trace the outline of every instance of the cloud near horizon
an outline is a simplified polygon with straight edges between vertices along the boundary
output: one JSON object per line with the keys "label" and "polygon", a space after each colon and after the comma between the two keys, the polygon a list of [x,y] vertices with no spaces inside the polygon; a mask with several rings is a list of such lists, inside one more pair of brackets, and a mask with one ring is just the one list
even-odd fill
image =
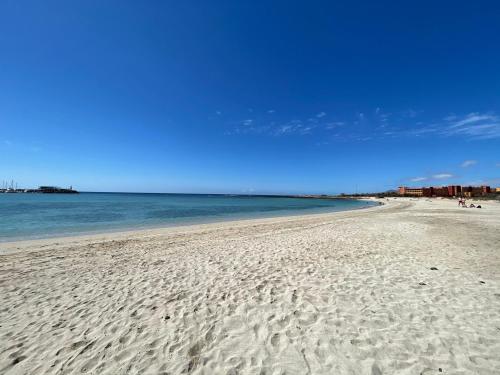
{"label": "cloud near horizon", "polygon": [[477,164],[477,160],[465,160],[461,165],[462,168],[466,168],[474,165]]}
{"label": "cloud near horizon", "polygon": [[411,182],[419,182],[431,180],[442,180],[449,179],[455,177],[455,175],[448,173],[439,173],[441,174],[436,174],[429,176],[423,176],[415,177],[410,179]]}
{"label": "cloud near horizon", "polygon": [[435,179],[446,179],[454,177],[454,175],[453,174],[445,173],[441,173],[443,174],[438,174],[432,175],[432,178]]}

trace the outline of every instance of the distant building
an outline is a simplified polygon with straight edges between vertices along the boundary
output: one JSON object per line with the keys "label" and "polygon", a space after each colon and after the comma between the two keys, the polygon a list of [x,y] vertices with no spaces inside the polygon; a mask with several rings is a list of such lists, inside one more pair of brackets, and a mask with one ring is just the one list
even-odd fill
{"label": "distant building", "polygon": [[420,196],[424,196],[424,191],[423,193],[424,188],[413,188],[402,186],[400,187],[399,188],[399,195],[403,195]]}
{"label": "distant building", "polygon": [[418,196],[431,197],[436,196],[441,197],[445,197],[462,196],[469,197],[485,195],[491,193],[491,189],[490,186],[481,186],[477,187],[469,186],[465,187],[458,185],[449,185],[451,186],[433,187],[420,187],[416,188],[403,186],[399,187],[399,195],[406,196]]}
{"label": "distant building", "polygon": [[462,190],[462,195],[466,197],[470,197],[474,196],[485,195],[491,193],[491,188],[488,186],[483,186],[477,187],[469,186],[467,187],[463,187]]}
{"label": "distant building", "polygon": [[451,196],[460,196],[462,193],[462,187],[459,185],[451,185],[447,187],[448,191],[448,195]]}
{"label": "distant building", "polygon": [[72,185],[69,189],[53,186],[40,186],[39,189],[33,191],[35,192],[44,193],[56,193],[71,194],[75,194],[79,192],[77,191],[72,189]]}

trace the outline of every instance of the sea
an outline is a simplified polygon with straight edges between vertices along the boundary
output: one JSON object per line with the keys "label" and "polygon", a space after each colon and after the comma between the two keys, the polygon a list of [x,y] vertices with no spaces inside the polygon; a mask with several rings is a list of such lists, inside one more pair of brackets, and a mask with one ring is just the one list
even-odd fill
{"label": "sea", "polygon": [[0,241],[22,240],[141,229],[234,220],[332,212],[358,209],[372,206],[372,202],[344,199],[316,199],[267,196],[197,194],[86,193],[74,194],[31,194],[27,193],[7,194],[0,194]]}

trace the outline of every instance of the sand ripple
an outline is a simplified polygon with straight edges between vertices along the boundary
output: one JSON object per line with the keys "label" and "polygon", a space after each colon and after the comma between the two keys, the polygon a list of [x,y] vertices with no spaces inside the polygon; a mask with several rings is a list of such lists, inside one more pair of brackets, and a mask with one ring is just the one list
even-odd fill
{"label": "sand ripple", "polygon": [[392,204],[380,209],[354,213],[207,225],[184,231],[180,229],[105,241],[74,241],[32,252],[26,251],[0,256],[0,373],[5,374],[436,374],[500,374],[500,205],[492,203],[482,210],[455,209],[455,203],[443,201],[420,201],[402,205]]}

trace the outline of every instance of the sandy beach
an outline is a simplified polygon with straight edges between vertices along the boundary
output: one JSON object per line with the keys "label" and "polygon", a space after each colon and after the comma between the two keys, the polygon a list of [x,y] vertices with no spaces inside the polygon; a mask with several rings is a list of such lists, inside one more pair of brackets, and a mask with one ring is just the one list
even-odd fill
{"label": "sandy beach", "polygon": [[500,374],[500,203],[488,201],[480,202],[482,209],[459,208],[454,200],[426,199],[390,199],[381,207],[340,213],[251,220],[131,232],[0,244],[0,373],[5,375],[34,374],[343,374]]}

